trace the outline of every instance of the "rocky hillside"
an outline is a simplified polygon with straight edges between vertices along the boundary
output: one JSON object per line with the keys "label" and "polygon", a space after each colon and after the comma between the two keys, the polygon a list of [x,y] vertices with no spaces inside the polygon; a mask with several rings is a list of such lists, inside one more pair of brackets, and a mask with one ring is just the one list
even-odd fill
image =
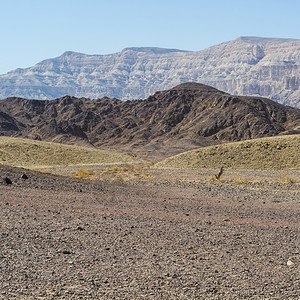
{"label": "rocky hillside", "polygon": [[183,51],[171,49],[149,48],[128,48],[118,53],[107,55],[88,55],[72,52],[66,52],[59,57],[43,61],[32,67],[25,69],[19,69],[0,76],[0,98],[15,96],[34,99],[52,99],[68,95],[79,97],[98,98],[105,96],[121,99],[140,99],[145,98],[157,91],[167,89],[184,82],[192,81],[210,85],[232,94],[239,95],[250,95],[263,96],[284,104],[300,108],[300,40],[250,37],[241,37],[236,40],[220,44],[198,52]]}
{"label": "rocky hillside", "polygon": [[300,133],[300,110],[295,108],[287,107],[267,99],[256,97],[232,96],[211,87],[195,83],[185,83],[166,91],[158,92],[144,100],[123,101],[116,99],[105,98],[93,100],[66,96],[52,101],[30,100],[19,98],[10,98],[0,101],[0,135],[23,137],[42,140],[93,146],[138,154],[145,157],[153,156],[170,156],[191,149],[225,142],[273,136],[283,133]]}

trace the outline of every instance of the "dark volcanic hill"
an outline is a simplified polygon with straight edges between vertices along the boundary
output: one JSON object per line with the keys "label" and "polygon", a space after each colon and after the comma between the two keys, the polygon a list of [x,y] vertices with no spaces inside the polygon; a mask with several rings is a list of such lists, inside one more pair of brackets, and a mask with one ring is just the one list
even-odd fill
{"label": "dark volcanic hill", "polygon": [[61,98],[49,101],[37,100],[30,100],[19,98],[9,98],[0,101],[0,135],[23,137],[48,141],[53,141],[66,143],[91,145],[105,149],[112,149],[124,152],[130,152],[149,157],[173,155],[189,149],[230,141],[235,141],[276,135],[284,133],[300,133],[300,110],[282,105],[270,100],[258,97],[232,96],[209,86],[193,83],[184,83],[170,90],[158,92],[144,100],[123,101],[116,99],[105,98],[93,100],[66,96]]}

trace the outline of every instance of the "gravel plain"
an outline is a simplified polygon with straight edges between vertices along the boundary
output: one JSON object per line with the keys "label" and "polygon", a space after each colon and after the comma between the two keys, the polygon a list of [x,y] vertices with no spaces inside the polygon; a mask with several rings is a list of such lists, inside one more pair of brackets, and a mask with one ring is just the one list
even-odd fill
{"label": "gravel plain", "polygon": [[[1,182],[0,211],[0,299],[300,299],[300,183],[287,184],[272,182],[215,182],[187,180],[179,182],[175,179],[179,176],[177,171],[165,170],[162,177],[139,182],[130,182],[95,180],[85,180],[9,167],[2,165],[0,169]],[[7,183],[6,177],[12,180],[12,184]]]}

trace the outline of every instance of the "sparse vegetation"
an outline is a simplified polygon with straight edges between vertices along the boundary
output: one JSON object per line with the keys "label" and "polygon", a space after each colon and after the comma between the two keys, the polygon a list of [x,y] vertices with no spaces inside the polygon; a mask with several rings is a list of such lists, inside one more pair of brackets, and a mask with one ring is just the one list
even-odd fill
{"label": "sparse vegetation", "polygon": [[297,183],[297,179],[287,175],[280,175],[279,178],[279,183],[293,184]]}
{"label": "sparse vegetation", "polygon": [[114,167],[106,169],[102,171],[102,174],[123,174],[130,173],[134,172],[141,171],[144,169],[142,166],[132,167],[134,166],[128,167],[124,167],[114,166]]}
{"label": "sparse vegetation", "polygon": [[132,163],[142,163],[143,160],[126,155],[118,153],[91,148],[74,146],[55,143],[45,142],[27,139],[5,137],[1,136],[0,139],[0,163],[9,165],[29,168],[42,169],[47,166],[87,165],[117,164]]}
{"label": "sparse vegetation", "polygon": [[149,166],[153,165],[153,163],[147,163],[143,165],[133,166],[129,166],[123,167],[115,166],[111,168],[106,169],[101,172],[102,178],[110,180],[114,180],[122,178],[122,180],[131,180],[142,179],[151,177],[151,175],[147,173],[145,173],[145,170],[149,169]]}
{"label": "sparse vegetation", "polygon": [[250,182],[248,180],[239,178],[237,179],[233,179],[232,182],[241,183],[245,183]]}
{"label": "sparse vegetation", "polygon": [[35,169],[37,168],[32,169],[35,171],[42,172],[47,172],[47,171],[43,169],[37,169],[39,168]]}
{"label": "sparse vegetation", "polygon": [[212,169],[221,164],[227,169],[264,170],[300,170],[300,147],[300,135],[291,135],[289,136],[280,136],[268,138],[264,138],[224,144],[206,147],[190,151],[168,158],[165,160],[156,164],[154,168],[168,168],[191,169],[205,168]]}
{"label": "sparse vegetation", "polygon": [[153,166],[160,161],[151,160],[153,161],[150,161],[146,163],[145,162],[144,168],[149,168]]}
{"label": "sparse vegetation", "polygon": [[214,176],[210,177],[208,180],[209,182],[216,181],[217,181],[216,177]]}
{"label": "sparse vegetation", "polygon": [[86,179],[93,179],[93,177],[91,176],[95,175],[95,172],[93,171],[83,169],[79,169],[78,171],[74,173],[74,176],[79,178]]}

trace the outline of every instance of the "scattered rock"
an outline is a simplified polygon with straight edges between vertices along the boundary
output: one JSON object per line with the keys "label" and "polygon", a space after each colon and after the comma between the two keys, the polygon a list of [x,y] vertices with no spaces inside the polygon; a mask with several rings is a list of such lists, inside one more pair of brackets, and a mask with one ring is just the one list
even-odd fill
{"label": "scattered rock", "polygon": [[[226,181],[215,184],[200,182],[194,187],[185,182],[174,186],[170,183],[158,186],[143,184],[137,185],[113,183],[105,183],[105,193],[99,192],[98,186],[102,186],[102,182],[88,181],[83,183],[76,178],[60,177],[55,179],[54,175],[42,173],[38,174],[28,171],[30,180],[39,186],[39,191],[20,178],[24,171],[1,166],[2,180],[6,176],[16,181],[15,186],[8,186],[2,181],[2,190],[7,191],[1,202],[0,216],[1,224],[0,240],[1,244],[1,259],[0,285],[5,294],[0,292],[3,299],[22,298],[26,298],[29,294],[36,299],[47,289],[46,297],[57,299],[80,299],[147,298],[226,299],[234,298],[243,299],[267,296],[280,299],[291,299],[298,295],[298,288],[291,280],[298,278],[299,246],[299,204],[300,186],[281,185],[264,183],[249,183],[238,185]],[[168,213],[164,212],[161,199],[167,199]],[[289,253],[283,261],[285,269],[278,265],[284,253]],[[245,207],[237,201],[246,194]],[[279,196],[283,203],[279,205],[272,201]],[[195,190],[199,187],[201,191],[194,201]],[[76,192],[83,187],[84,195]],[[211,192],[207,193],[207,186],[211,186]],[[253,281],[253,273],[259,280]],[[190,213],[190,217],[185,217],[185,213]]]}
{"label": "scattered rock", "polygon": [[10,178],[6,177],[4,178],[4,182],[8,185],[12,184],[12,180]]}
{"label": "scattered rock", "polygon": [[29,178],[25,173],[23,175],[22,173],[21,179],[25,179],[25,180]]}
{"label": "scattered rock", "polygon": [[290,260],[287,261],[287,266],[289,266],[290,267],[295,265],[294,262],[293,262]]}

